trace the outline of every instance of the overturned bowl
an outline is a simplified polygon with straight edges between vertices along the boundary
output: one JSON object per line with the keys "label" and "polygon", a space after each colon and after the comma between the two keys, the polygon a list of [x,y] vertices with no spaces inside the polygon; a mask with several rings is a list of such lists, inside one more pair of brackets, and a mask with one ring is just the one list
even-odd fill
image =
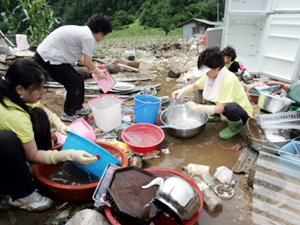
{"label": "overturned bowl", "polygon": [[196,136],[200,134],[204,129],[207,122],[209,118],[208,114],[204,114],[191,111],[185,106],[187,105],[175,105],[172,109],[172,113],[168,113],[169,108],[165,110],[160,114],[160,119],[163,124],[167,126],[172,125],[183,127],[185,128],[183,129],[173,128],[171,127],[166,129],[167,132],[172,135],[179,138],[188,138]]}

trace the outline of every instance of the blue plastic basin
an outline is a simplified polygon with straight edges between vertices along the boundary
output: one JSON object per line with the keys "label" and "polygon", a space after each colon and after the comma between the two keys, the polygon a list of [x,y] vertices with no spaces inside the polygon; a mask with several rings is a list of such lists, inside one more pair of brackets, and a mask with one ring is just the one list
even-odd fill
{"label": "blue plastic basin", "polygon": [[[300,141],[292,141],[288,143],[283,146],[282,145],[282,149],[283,149],[288,152],[291,153],[295,154],[299,154],[300,152]],[[293,155],[289,155],[284,153],[279,152],[281,153],[279,153],[281,157],[289,159],[295,161],[300,162],[300,158],[292,156]],[[297,151],[298,149],[298,153]]]}
{"label": "blue plastic basin", "polygon": [[85,166],[79,164],[73,161],[71,162],[73,163],[80,168],[88,171],[94,175],[98,177],[101,177],[106,167],[109,163],[117,165],[121,165],[120,164],[116,157],[115,157],[109,152],[100,146],[90,140],[71,131],[69,131],[69,134],[61,150],[67,150],[71,149],[78,150],[84,150],[89,153],[93,155],[100,155],[102,159],[95,162],[89,165]]}

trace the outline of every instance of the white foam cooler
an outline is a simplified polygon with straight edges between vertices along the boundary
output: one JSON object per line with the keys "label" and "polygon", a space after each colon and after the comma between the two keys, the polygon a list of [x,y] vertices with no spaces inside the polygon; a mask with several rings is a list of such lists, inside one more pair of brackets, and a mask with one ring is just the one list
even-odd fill
{"label": "white foam cooler", "polygon": [[122,122],[121,113],[121,105],[124,101],[122,99],[112,94],[105,94],[90,100],[89,99],[88,103],[92,110],[92,112],[97,127],[101,129],[105,132],[108,132],[120,126]]}

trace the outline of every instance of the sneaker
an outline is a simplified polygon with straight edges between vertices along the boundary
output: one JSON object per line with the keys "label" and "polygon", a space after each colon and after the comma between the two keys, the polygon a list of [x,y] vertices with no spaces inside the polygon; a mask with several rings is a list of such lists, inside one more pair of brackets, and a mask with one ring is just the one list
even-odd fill
{"label": "sneaker", "polygon": [[78,115],[89,115],[91,112],[91,110],[89,109],[82,108],[76,111],[77,116]]}
{"label": "sneaker", "polygon": [[53,204],[53,200],[50,199],[41,195],[35,190],[34,192],[27,196],[22,198],[20,198],[14,201],[13,202],[10,196],[9,201],[9,205],[23,209],[29,211],[43,211],[49,209]]}
{"label": "sneaker", "polygon": [[72,122],[78,119],[79,117],[79,115],[75,114],[70,116],[68,115],[64,112],[63,113],[61,117],[62,122],[63,121]]}

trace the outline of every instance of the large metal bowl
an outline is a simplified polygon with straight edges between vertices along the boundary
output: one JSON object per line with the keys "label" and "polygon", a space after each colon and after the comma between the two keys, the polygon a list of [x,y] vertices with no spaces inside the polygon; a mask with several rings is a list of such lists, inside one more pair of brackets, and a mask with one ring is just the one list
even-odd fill
{"label": "large metal bowl", "polygon": [[285,97],[272,93],[265,92],[261,91],[259,96],[258,103],[259,108],[260,108],[269,112],[274,113],[284,112],[290,109],[291,104],[294,103],[295,103],[295,101]]}
{"label": "large metal bowl", "polygon": [[[191,111],[185,106],[187,105],[176,105],[171,109],[169,108],[163,111],[160,116],[160,119],[163,124],[167,126],[172,125],[181,126],[184,128],[182,129],[173,128],[171,127],[166,129],[167,132],[172,135],[179,138],[187,138],[196,136],[200,134],[204,129],[207,122],[209,118],[208,114],[204,114]],[[171,113],[166,113],[169,111],[167,110],[172,110]]]}
{"label": "large metal bowl", "polygon": [[299,130],[285,129],[264,129],[265,132],[267,140],[263,139],[257,139],[246,133],[247,138],[249,143],[252,148],[258,151],[263,151],[274,154],[277,154],[276,148],[274,148],[274,144],[280,147],[281,147],[293,140],[297,140],[300,136],[300,132]]}

